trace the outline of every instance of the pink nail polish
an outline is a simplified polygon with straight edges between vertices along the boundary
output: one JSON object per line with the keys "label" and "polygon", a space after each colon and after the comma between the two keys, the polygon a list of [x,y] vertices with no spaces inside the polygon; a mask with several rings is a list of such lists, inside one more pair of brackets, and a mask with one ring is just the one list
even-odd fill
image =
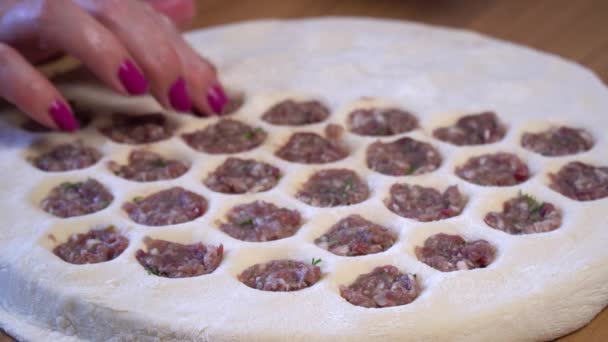
{"label": "pink nail polish", "polygon": [[78,129],[78,124],[73,113],[67,105],[63,101],[59,100],[55,100],[49,109],[49,113],[51,117],[60,129],[66,131],[70,132],[74,131]]}
{"label": "pink nail polish", "polygon": [[172,107],[176,110],[186,112],[190,110],[192,105],[190,97],[187,89],[186,84],[183,78],[179,78],[171,87],[169,91],[169,99]]}
{"label": "pink nail polish", "polygon": [[208,88],[207,99],[209,104],[216,114],[220,114],[223,110],[228,101],[228,99],[223,89],[220,85],[216,85]]}
{"label": "pink nail polish", "polygon": [[120,66],[118,73],[119,78],[121,82],[130,95],[141,95],[147,92],[148,88],[148,82],[142,73],[133,62],[129,60],[125,60]]}

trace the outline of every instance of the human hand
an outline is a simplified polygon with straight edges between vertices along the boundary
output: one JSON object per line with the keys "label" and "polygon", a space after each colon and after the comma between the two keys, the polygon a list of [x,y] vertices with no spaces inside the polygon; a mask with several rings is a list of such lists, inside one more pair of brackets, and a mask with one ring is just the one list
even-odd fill
{"label": "human hand", "polygon": [[149,91],[163,107],[185,112],[195,110],[200,113],[220,113],[227,102],[227,98],[217,76],[214,66],[199,55],[187,44],[169,18],[179,23],[192,18],[195,4],[190,0],[3,0],[0,4],[0,95],[37,121],[47,127],[69,131],[77,130],[77,123],[67,102],[58,91],[33,65],[66,53],[78,59],[101,80],[118,92],[125,95],[140,95]]}

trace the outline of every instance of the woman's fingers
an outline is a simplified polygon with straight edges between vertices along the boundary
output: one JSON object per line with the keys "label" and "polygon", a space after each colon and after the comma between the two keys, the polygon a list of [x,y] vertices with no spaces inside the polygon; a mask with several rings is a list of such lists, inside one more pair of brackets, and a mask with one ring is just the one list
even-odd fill
{"label": "woman's fingers", "polygon": [[136,64],[127,50],[111,31],[106,28],[70,0],[46,1],[39,18],[40,28],[39,32],[40,40],[57,47],[79,59],[99,78],[116,90],[124,94],[139,95],[147,92],[148,83],[142,72]]}
{"label": "woman's fingers", "polygon": [[160,18],[161,24],[165,26],[165,30],[172,38],[173,43],[184,67],[189,72],[185,74],[185,78],[193,97],[194,106],[197,112],[209,114],[221,114],[227,103],[228,99],[223,88],[218,79],[215,67],[196,52],[192,48],[183,38],[170,22],[164,18]]}
{"label": "woman's fingers", "polygon": [[89,11],[122,42],[137,63],[142,69],[147,78],[151,83],[151,92],[163,107],[171,107],[177,110],[186,112],[191,110],[192,102],[189,89],[184,77],[184,72],[180,59],[170,38],[157,20],[160,15],[144,2],[117,0],[91,0],[87,1],[79,0],[80,4],[86,4]]}
{"label": "woman's fingers", "polygon": [[[162,8],[159,1],[153,1],[156,7],[151,6],[148,2],[129,0],[29,0],[16,2],[8,11],[15,11],[14,15],[5,12],[3,16],[12,19],[0,23],[7,38],[0,33],[0,40],[12,45],[22,41],[33,41],[32,46],[39,50],[45,46],[64,51],[79,59],[100,79],[121,93],[134,95],[145,93],[149,89],[161,105],[185,112],[192,110],[206,114],[221,113],[228,100],[212,65],[196,53],[184,40],[167,17],[157,12],[155,8],[171,14],[174,19],[179,12],[191,12],[192,0],[165,0]],[[18,13],[32,13],[26,17]]]}
{"label": "woman's fingers", "polygon": [[120,39],[140,66],[151,83],[152,92],[163,106],[186,112],[193,110],[209,114],[220,112],[227,101],[226,97],[218,81],[213,67],[196,53],[182,38],[169,19],[156,11],[148,2],[116,0],[79,0],[80,4],[88,3],[87,9]]}
{"label": "woman's fingers", "polygon": [[155,10],[171,19],[175,24],[179,26],[187,24],[191,21],[196,13],[196,6],[194,0],[143,0],[150,4]]}
{"label": "woman's fingers", "polygon": [[15,50],[7,45],[0,43],[0,96],[12,103],[39,123],[48,127],[68,131],[78,130],[78,125],[73,114],[66,101],[47,79],[32,66]]}

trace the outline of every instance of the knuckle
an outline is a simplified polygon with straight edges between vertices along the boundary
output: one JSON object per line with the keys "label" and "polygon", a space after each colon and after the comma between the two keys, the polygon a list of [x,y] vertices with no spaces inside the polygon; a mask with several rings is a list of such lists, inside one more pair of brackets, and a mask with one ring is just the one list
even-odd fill
{"label": "knuckle", "polygon": [[180,59],[176,51],[169,45],[165,45],[165,46],[156,50],[154,54],[147,55],[151,60],[151,65],[160,72],[164,74],[178,74],[182,72],[182,64]]}

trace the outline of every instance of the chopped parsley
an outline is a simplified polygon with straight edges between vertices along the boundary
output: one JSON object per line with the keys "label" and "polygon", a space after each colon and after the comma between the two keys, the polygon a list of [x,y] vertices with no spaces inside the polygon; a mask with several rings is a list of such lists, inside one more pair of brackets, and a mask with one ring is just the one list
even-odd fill
{"label": "chopped parsley", "polygon": [[343,188],[342,186],[341,195],[344,196],[342,197],[347,196],[348,192],[352,190],[354,186],[354,180],[352,177],[348,177],[345,181]]}
{"label": "chopped parsley", "polygon": [[406,175],[411,175],[415,174],[416,170],[417,172],[418,167],[414,166],[416,165],[411,164],[407,170],[406,173]]}
{"label": "chopped parsley", "polygon": [[253,222],[253,218],[249,218],[240,222],[239,223],[240,226],[251,225],[253,225],[254,221]]}
{"label": "chopped parsley", "polygon": [[261,128],[259,127],[248,131],[244,133],[245,138],[250,139],[254,138],[256,134],[263,134],[265,131]]}
{"label": "chopped parsley", "polygon": [[322,259],[320,258],[314,258],[313,256],[311,263],[314,267],[315,266],[322,262]]}
{"label": "chopped parsley", "polygon": [[167,166],[167,162],[165,160],[158,158],[160,159],[153,160],[151,161],[151,165],[155,167],[162,168]]}
{"label": "chopped parsley", "polygon": [[376,127],[375,132],[374,130],[375,135],[383,136],[385,135],[389,135],[388,129],[384,127],[380,126],[378,127]]}
{"label": "chopped parsley", "polygon": [[149,275],[153,275],[160,276],[160,271],[157,269],[150,267],[146,267],[146,270]]}
{"label": "chopped parsley", "polygon": [[77,189],[80,185],[81,183],[63,182],[60,186],[65,190],[73,190]]}
{"label": "chopped parsley", "polygon": [[526,201],[529,207],[529,210],[530,214],[534,214],[539,213],[544,204],[544,202],[542,202],[538,201],[535,197],[529,194],[524,194],[524,193],[520,191],[519,193],[519,197],[523,197]]}

